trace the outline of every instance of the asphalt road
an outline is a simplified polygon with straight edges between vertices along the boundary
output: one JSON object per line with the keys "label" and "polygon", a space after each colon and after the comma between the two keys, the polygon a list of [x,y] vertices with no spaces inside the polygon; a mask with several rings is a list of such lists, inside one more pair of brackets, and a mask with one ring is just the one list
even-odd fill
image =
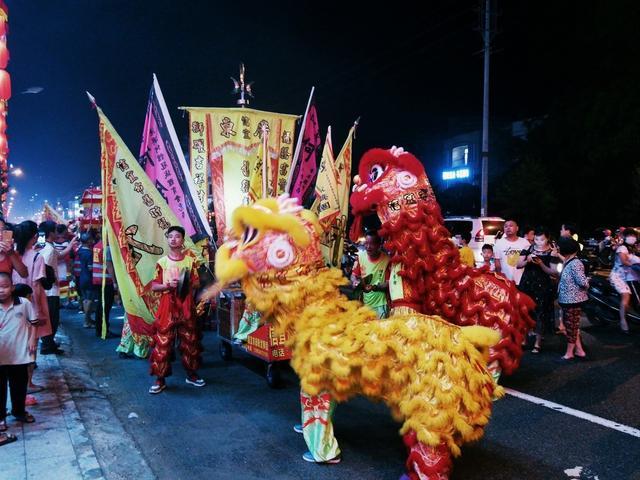
{"label": "asphalt road", "polygon": [[[94,382],[109,401],[117,419],[104,417],[104,422],[121,424],[133,441],[158,479],[312,479],[316,480],[365,479],[397,479],[403,472],[405,451],[398,433],[399,425],[392,420],[385,406],[360,398],[339,406],[335,416],[335,430],[344,456],[339,465],[317,465],[304,462],[300,456],[306,450],[303,438],[291,429],[299,418],[298,385],[295,374],[289,369],[284,372],[284,387],[276,390],[268,388],[264,379],[264,364],[235,349],[233,361],[224,362],[218,354],[218,340],[214,332],[204,332],[204,367],[199,371],[208,384],[202,389],[184,384],[184,372],[179,362],[174,363],[174,376],[168,380],[168,390],[154,397],[146,392],[153,379],[148,374],[147,360],[120,360],[115,352],[117,340],[98,340],[92,330],[82,329],[82,315],[70,310],[63,310],[62,321],[72,344],[61,365],[83,362]],[[603,480],[640,479],[640,438],[511,396],[495,403],[493,417],[482,440],[464,448],[462,457],[456,460],[452,479],[596,479]],[[590,361],[558,366],[555,360],[563,354],[563,337],[550,335],[539,355],[526,353],[518,373],[501,381],[506,387],[638,429],[640,424],[640,331],[636,325],[632,335],[624,336],[611,326],[585,328],[583,335]],[[117,309],[112,314],[114,331],[120,331],[122,311]],[[116,458],[126,466],[126,450]],[[102,453],[99,444],[95,449],[99,458]]]}

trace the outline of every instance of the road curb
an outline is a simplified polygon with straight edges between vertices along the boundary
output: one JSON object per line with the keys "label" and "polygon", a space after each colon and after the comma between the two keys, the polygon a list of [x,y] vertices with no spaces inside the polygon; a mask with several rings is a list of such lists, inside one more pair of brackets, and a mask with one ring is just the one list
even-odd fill
{"label": "road curb", "polygon": [[56,355],[49,355],[45,361],[50,364],[55,368],[51,372],[51,380],[55,380],[57,385],[56,392],[65,423],[77,460],[80,471],[84,480],[105,480],[104,476],[95,452],[89,435],[83,424],[81,417],[67,384],[62,367]]}

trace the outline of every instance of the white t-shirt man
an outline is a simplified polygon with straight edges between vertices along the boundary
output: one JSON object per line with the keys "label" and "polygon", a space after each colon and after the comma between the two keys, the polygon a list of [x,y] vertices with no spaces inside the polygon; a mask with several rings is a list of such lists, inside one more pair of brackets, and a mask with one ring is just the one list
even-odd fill
{"label": "white t-shirt man", "polygon": [[518,285],[525,269],[517,269],[516,266],[520,257],[521,251],[530,247],[532,245],[524,238],[518,237],[513,241],[508,240],[505,236],[495,242],[494,249],[494,256],[496,260],[500,260],[501,273],[510,280],[514,281]]}
{"label": "white t-shirt man", "polygon": [[[59,282],[61,280],[66,282],[68,275],[67,263],[66,258],[59,258],[57,270],[57,278]],[[59,252],[65,250],[68,246],[70,242],[66,241],[61,243],[55,242],[53,244],[54,248]]]}
{"label": "white t-shirt man", "polygon": [[[58,273],[58,265],[59,251],[54,247],[53,243],[47,241],[40,253],[42,255],[46,265],[53,266],[54,272]],[[51,297],[59,297],[60,295],[59,287],[57,278],[56,281],[50,290],[46,290],[46,296]]]}

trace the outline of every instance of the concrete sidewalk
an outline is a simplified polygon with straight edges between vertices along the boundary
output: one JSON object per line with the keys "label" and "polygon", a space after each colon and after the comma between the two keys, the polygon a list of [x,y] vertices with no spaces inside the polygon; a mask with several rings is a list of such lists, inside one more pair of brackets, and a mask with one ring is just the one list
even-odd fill
{"label": "concrete sidewalk", "polygon": [[23,424],[14,420],[10,415],[7,419],[10,432],[17,436],[18,441],[0,448],[0,477],[4,479],[19,480],[26,479],[97,480],[105,478],[99,464],[89,436],[83,424],[64,377],[59,361],[55,355],[40,355],[38,359],[38,367],[34,374],[34,383],[44,386],[45,390],[34,395],[38,401],[38,405],[26,409],[35,416],[36,422],[32,424]]}

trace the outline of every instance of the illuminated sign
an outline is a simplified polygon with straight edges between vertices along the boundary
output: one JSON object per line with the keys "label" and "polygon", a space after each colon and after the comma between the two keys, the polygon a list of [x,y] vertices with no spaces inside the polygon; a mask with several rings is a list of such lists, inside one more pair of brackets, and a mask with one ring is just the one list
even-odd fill
{"label": "illuminated sign", "polygon": [[442,171],[442,179],[447,180],[466,179],[470,177],[470,168],[462,168],[462,169]]}

